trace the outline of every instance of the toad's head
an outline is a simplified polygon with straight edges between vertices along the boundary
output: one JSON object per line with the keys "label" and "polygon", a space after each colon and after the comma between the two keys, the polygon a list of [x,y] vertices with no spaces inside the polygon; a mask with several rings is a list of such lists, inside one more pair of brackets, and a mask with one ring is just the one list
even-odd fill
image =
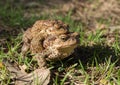
{"label": "toad's head", "polygon": [[65,54],[65,56],[67,56],[71,54],[73,51],[74,53],[74,50],[77,46],[79,43],[79,34],[75,32],[74,33],[70,32],[72,33],[57,35],[59,36],[51,36],[53,35],[50,36],[46,39],[45,40],[43,44],[44,47],[46,48],[51,47],[57,49],[57,51],[61,53],[61,54]]}

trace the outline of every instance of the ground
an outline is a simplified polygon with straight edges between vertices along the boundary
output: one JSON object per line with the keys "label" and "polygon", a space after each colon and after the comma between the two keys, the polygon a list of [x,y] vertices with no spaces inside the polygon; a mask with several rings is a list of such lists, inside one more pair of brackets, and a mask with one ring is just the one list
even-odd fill
{"label": "ground", "polygon": [[[78,84],[83,85],[119,85],[120,83],[120,65],[119,61],[120,57],[120,24],[120,14],[119,16],[120,10],[120,1],[118,0],[105,0],[107,1],[101,0],[58,0],[33,0],[35,1],[29,0],[19,0],[17,1],[13,0],[7,1],[9,0],[3,0],[5,1],[0,1],[0,60],[2,61],[3,58],[9,58],[13,61],[17,61],[20,65],[21,63],[21,56],[20,51],[22,44],[21,40],[22,38],[23,33],[27,28],[31,27],[33,23],[37,20],[42,19],[59,19],[66,23],[70,24],[70,30],[73,31],[80,33],[80,42],[79,47],[78,47],[73,55],[71,55],[71,58],[64,59],[63,61],[53,62],[48,62],[48,67],[50,67],[52,72],[51,80],[50,85],[74,85]],[[1,67],[1,71],[0,80],[1,85],[8,84],[11,82],[7,76],[8,75],[4,67]],[[30,60],[26,58],[26,60],[22,63],[24,63],[29,66]]]}

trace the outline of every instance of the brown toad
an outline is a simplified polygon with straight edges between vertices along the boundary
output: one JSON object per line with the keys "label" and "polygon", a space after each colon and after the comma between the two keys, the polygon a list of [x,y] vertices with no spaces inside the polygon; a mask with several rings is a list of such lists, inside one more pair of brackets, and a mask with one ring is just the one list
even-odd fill
{"label": "brown toad", "polygon": [[70,32],[69,31],[68,29],[69,27],[68,25],[63,23],[62,21],[58,20],[39,20],[37,21],[36,21],[34,25],[25,32],[23,36],[23,42],[24,44],[22,48],[22,53],[23,55],[27,53],[26,52],[30,51],[31,53],[35,54],[41,52],[44,48],[42,45],[43,42],[46,37],[50,35],[58,35],[66,33]]}
{"label": "brown toad", "polygon": [[49,61],[54,61],[63,59],[67,57],[73,53],[75,48],[76,48],[79,42],[79,34],[75,32],[73,34],[72,32],[68,34],[63,34],[55,36],[53,35],[48,36],[43,42],[43,47],[45,48],[42,52],[35,55],[34,58],[37,60],[40,67],[41,69],[41,67],[45,67],[46,65],[46,60]]}

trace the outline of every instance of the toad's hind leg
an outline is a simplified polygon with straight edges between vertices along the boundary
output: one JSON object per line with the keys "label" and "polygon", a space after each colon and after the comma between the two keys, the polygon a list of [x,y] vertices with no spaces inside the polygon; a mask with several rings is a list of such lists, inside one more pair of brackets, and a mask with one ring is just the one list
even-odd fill
{"label": "toad's hind leg", "polygon": [[43,49],[43,45],[44,37],[39,35],[37,36],[35,36],[32,40],[30,46],[30,50],[32,54],[36,54],[41,52],[42,50],[43,52],[44,47]]}
{"label": "toad's hind leg", "polygon": [[26,57],[25,56],[29,50],[30,46],[30,44],[26,43],[24,43],[21,50],[22,56],[22,57]]}

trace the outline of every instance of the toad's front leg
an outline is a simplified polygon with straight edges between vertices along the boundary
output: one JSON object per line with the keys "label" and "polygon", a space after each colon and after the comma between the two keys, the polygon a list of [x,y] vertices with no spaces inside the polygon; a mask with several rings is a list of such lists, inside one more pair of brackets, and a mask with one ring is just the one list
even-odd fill
{"label": "toad's front leg", "polygon": [[33,59],[37,60],[39,67],[40,68],[45,67],[46,69],[46,63],[47,65],[45,58],[45,56],[43,55],[40,54],[42,53],[38,54],[37,53],[34,57],[33,55]]}

